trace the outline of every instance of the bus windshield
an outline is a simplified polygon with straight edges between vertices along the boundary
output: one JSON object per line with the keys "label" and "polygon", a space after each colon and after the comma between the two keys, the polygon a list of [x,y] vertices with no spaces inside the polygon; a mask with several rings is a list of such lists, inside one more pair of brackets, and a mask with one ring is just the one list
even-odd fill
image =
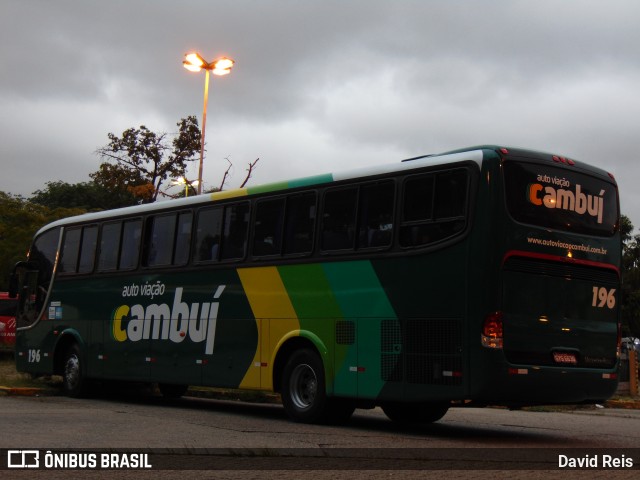
{"label": "bus windshield", "polygon": [[504,175],[507,207],[512,217],[517,221],[547,228],[551,228],[583,234],[601,236],[612,236],[617,229],[618,209],[617,191],[614,184],[595,177],[578,172],[546,165],[517,162],[504,162]]}

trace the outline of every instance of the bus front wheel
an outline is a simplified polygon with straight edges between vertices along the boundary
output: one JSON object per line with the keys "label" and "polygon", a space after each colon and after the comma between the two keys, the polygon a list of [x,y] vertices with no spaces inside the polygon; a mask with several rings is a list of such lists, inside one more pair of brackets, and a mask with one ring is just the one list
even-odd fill
{"label": "bus front wheel", "polygon": [[436,422],[442,418],[447,412],[449,408],[449,402],[429,402],[419,403],[397,402],[391,402],[386,404],[382,405],[382,409],[389,419],[397,423],[404,424],[423,424]]}
{"label": "bus front wheel", "polygon": [[324,369],[320,357],[313,351],[308,348],[294,352],[287,362],[283,370],[282,383],[282,402],[286,412],[293,421],[305,423],[318,423],[324,421],[328,405],[325,387],[325,380]]}
{"label": "bus front wheel", "polygon": [[80,349],[77,344],[72,344],[64,355],[62,365],[62,389],[65,395],[72,397],[83,397],[87,392],[87,381],[84,376],[84,367],[81,355]]}

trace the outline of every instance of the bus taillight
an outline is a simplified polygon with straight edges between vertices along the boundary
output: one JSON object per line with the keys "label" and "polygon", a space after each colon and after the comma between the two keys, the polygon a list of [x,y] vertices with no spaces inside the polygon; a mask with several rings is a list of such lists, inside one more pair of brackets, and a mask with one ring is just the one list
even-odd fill
{"label": "bus taillight", "polygon": [[502,312],[494,312],[486,316],[483,325],[481,340],[483,347],[501,349],[503,346],[503,329]]}

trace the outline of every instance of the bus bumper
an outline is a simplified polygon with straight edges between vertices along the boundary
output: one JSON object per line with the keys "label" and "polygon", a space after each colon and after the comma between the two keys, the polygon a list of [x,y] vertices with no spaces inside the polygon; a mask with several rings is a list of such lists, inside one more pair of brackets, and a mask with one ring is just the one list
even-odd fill
{"label": "bus bumper", "polygon": [[606,370],[600,369],[575,368],[521,365],[511,365],[502,360],[500,365],[493,364],[492,368],[484,368],[484,373],[476,372],[476,381],[472,388],[471,398],[480,402],[497,405],[519,406],[550,404],[575,404],[603,402],[615,394],[618,386],[618,380],[617,369]]}

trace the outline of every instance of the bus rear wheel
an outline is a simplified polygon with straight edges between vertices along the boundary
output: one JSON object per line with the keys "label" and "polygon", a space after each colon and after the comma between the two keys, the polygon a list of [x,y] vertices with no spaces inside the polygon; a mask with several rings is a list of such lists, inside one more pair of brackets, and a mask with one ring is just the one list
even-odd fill
{"label": "bus rear wheel", "polygon": [[64,354],[62,365],[62,389],[65,395],[72,397],[81,397],[87,394],[88,388],[88,382],[84,375],[84,367],[81,355],[80,349],[77,344],[72,344]]}
{"label": "bus rear wheel", "polygon": [[449,408],[449,402],[423,402],[419,403],[399,402],[391,402],[382,405],[382,409],[389,419],[400,424],[424,424],[436,422],[442,418],[447,412]]}
{"label": "bus rear wheel", "polygon": [[328,400],[326,394],[324,369],[320,357],[313,351],[309,349],[303,349],[293,353],[284,367],[282,377],[282,402],[286,412],[293,421],[304,423],[320,423],[324,421],[328,405]]}

